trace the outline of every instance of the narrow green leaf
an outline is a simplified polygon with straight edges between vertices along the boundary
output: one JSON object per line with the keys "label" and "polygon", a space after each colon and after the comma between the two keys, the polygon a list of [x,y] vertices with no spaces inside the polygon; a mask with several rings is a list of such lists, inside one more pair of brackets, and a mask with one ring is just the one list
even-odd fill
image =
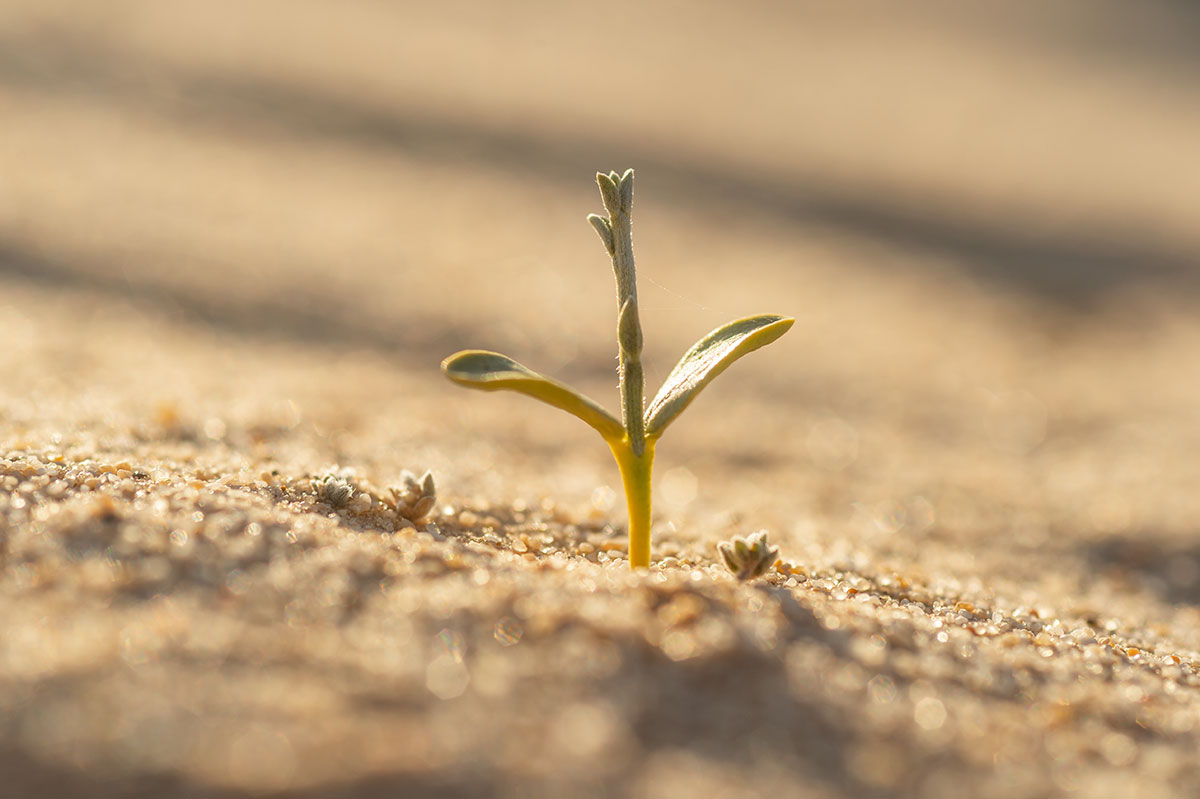
{"label": "narrow green leaf", "polygon": [[486,391],[509,390],[524,394],[572,414],[594,428],[608,441],[619,440],[626,434],[620,421],[594,401],[563,384],[539,374],[501,354],[480,350],[465,350],[446,358],[442,363],[442,370],[449,379],[461,385]]}
{"label": "narrow green leaf", "polygon": [[636,303],[631,299],[626,299],[620,310],[618,321],[618,344],[624,357],[629,358],[639,358],[643,348],[643,337]]}
{"label": "narrow green leaf", "polygon": [[602,195],[602,199],[610,218],[614,219],[620,213],[621,207],[620,191],[617,183],[621,178],[613,172],[608,174],[597,173],[597,182]]}
{"label": "narrow green leaf", "polygon": [[620,197],[622,209],[626,214],[631,213],[633,200],[634,178],[634,173],[632,169],[628,169],[621,177],[618,183],[618,189]]}
{"label": "narrow green leaf", "polygon": [[673,369],[646,411],[646,436],[657,437],[692,402],[702,389],[737,359],[778,339],[792,326],[794,319],[777,315],[761,315],[734,321],[713,331],[691,348]]}
{"label": "narrow green leaf", "polygon": [[597,214],[591,214],[587,218],[601,238],[610,256],[614,253],[614,237],[611,224],[608,219]]}

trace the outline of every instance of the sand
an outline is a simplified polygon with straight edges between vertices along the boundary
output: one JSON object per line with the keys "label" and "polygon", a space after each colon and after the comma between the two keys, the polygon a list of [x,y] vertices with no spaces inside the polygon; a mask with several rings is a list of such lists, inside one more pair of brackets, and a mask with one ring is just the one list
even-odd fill
{"label": "sand", "polygon": [[[1200,461],[1197,193],[1197,97],[1194,13],[1181,5],[1062,4],[1057,12],[929,2],[901,15],[885,3],[616,8],[620,37],[589,7],[533,2],[412,8],[372,2],[120,3],[11,2],[0,29],[0,687],[0,768],[6,797],[216,797],[1189,797],[1200,791]],[[662,439],[657,450],[652,569],[627,569],[619,476],[603,441],[577,420],[518,396],[463,391],[440,376],[437,363],[460,347],[494,348],[617,406],[612,270],[584,215],[601,210],[593,171],[636,167],[635,231],[650,392],[689,344],[726,320],[764,311],[796,316],[793,330],[717,379]],[[781,558],[764,577],[741,584],[719,559],[717,542],[766,529]],[[391,493],[405,471],[434,473],[439,501],[426,519],[405,519]],[[332,473],[355,489],[345,502],[313,483]]]}

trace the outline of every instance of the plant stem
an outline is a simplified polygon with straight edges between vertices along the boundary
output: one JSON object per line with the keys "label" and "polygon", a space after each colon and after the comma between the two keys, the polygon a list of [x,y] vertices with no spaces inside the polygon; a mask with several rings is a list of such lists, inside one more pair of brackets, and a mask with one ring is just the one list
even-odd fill
{"label": "plant stem", "polygon": [[655,438],[646,439],[644,413],[644,376],[641,361],[643,342],[638,310],[635,263],[633,253],[631,219],[634,174],[632,168],[621,175],[616,173],[598,174],[597,179],[609,218],[590,217],[611,255],[617,287],[619,363],[622,421],[626,434],[621,440],[610,439],[609,443],[621,473],[629,517],[629,562],[631,568],[648,568],[650,561],[651,483]]}
{"label": "plant stem", "polygon": [[643,453],[636,454],[628,440],[610,442],[610,447],[617,462],[622,478],[629,519],[629,562],[631,568],[648,568],[650,563],[651,493],[651,479],[654,455],[654,439],[644,441]]}
{"label": "plant stem", "polygon": [[612,257],[617,286],[619,358],[619,374],[622,408],[622,420],[634,453],[641,456],[645,447],[644,420],[644,376],[640,357],[643,346],[638,307],[635,264],[633,252],[631,222],[633,179],[634,173],[630,170],[617,179],[617,207],[608,208],[613,244]]}
{"label": "plant stem", "polygon": [[[632,354],[622,351],[620,357],[619,376],[622,404],[622,420],[629,437],[630,446],[636,454],[641,454],[645,447],[644,420],[644,379],[640,353]],[[633,313],[636,314],[636,305],[632,305]]]}

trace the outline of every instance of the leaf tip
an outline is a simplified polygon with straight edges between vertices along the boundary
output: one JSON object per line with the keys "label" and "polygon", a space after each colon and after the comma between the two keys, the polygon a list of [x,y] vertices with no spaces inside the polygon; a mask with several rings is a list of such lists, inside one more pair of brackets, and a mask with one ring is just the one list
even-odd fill
{"label": "leaf tip", "polygon": [[461,363],[475,351],[469,350],[462,350],[451,355],[442,360],[440,367],[442,372],[448,377],[452,377],[458,370]]}
{"label": "leaf tip", "polygon": [[529,371],[510,358],[501,354],[484,350],[462,350],[444,359],[441,364],[441,370],[446,377],[457,383],[476,386]]}

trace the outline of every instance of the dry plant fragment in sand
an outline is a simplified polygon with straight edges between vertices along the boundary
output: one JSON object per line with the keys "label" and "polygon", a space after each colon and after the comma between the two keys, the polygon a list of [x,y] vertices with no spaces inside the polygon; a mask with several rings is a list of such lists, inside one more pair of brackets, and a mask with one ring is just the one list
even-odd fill
{"label": "dry plant fragment in sand", "polygon": [[593,400],[500,354],[481,350],[466,350],[450,356],[441,365],[447,377],[458,384],[482,390],[509,390],[522,393],[573,414],[598,431],[609,446],[621,472],[629,514],[629,557],[631,569],[650,565],[651,478],[655,444],[667,426],[689,405],[707,384],[737,359],[779,338],[792,326],[794,319],[776,315],[760,315],[737,320],[713,331],[692,347],[673,369],[655,397],[643,412],[644,384],[641,358],[643,343],[638,308],[631,228],[634,175],[632,168],[621,175],[614,172],[596,175],[608,217],[592,214],[587,218],[599,234],[611,258],[617,282],[619,366],[622,417],[620,421]]}
{"label": "dry plant fragment in sand", "polygon": [[[421,524],[433,511],[437,500],[435,481],[431,471],[425,471],[419,478],[405,469],[401,475],[401,486],[388,488],[397,516],[415,525]],[[335,509],[347,508],[357,496],[369,497],[373,496],[370,491],[357,485],[353,470],[332,467],[310,482],[319,499]]]}
{"label": "dry plant fragment in sand", "polygon": [[320,499],[333,508],[337,509],[347,506],[356,493],[356,489],[349,475],[333,469],[320,477],[312,480],[313,489]]}
{"label": "dry plant fragment in sand", "polygon": [[433,511],[437,498],[434,477],[428,469],[420,478],[406,470],[401,474],[402,487],[393,487],[389,489],[395,502],[397,514],[415,524],[419,523]]}
{"label": "dry plant fragment in sand", "polygon": [[731,540],[719,543],[717,548],[725,563],[739,580],[747,580],[762,575],[778,560],[779,550],[769,545],[767,530],[762,530],[745,537],[735,537]]}

